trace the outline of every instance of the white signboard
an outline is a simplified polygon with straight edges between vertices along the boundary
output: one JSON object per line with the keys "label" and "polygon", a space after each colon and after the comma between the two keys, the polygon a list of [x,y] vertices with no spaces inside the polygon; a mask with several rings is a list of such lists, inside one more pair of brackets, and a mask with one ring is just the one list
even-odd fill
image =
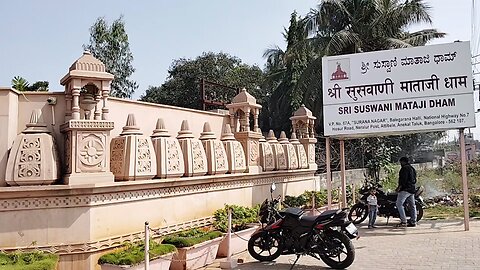
{"label": "white signboard", "polygon": [[453,129],[458,128],[475,127],[475,121],[471,59],[469,42],[455,42],[455,43],[364,53],[327,57],[322,58],[323,78],[324,129],[326,136],[350,137],[380,134],[389,134]]}

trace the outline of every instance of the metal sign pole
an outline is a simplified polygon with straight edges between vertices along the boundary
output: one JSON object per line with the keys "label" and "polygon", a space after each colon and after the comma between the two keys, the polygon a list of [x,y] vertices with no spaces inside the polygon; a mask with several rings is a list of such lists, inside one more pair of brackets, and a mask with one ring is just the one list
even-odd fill
{"label": "metal sign pole", "polygon": [[460,128],[462,129],[459,129],[461,160],[462,184],[463,182],[463,193],[464,215],[464,227],[465,231],[469,231],[469,207],[468,186],[467,170],[466,157],[465,136],[464,132],[464,128]]}
{"label": "metal sign pole", "polygon": [[342,206],[343,208],[347,207],[346,192],[346,186],[345,159],[345,148],[344,141],[342,138],[340,141],[340,153],[341,173],[341,192],[342,190],[341,199]]}
{"label": "metal sign pole", "polygon": [[329,211],[332,207],[332,187],[331,170],[331,166],[330,147],[330,138],[326,137],[326,176],[327,196],[327,208]]}

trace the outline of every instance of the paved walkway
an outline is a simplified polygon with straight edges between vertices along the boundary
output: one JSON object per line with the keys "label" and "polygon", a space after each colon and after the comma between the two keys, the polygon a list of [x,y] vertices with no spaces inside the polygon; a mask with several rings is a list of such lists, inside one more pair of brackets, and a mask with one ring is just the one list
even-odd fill
{"label": "paved walkway", "polygon": [[[470,220],[470,231],[464,232],[463,220],[439,221],[421,221],[416,228],[393,228],[390,224],[386,226],[386,220],[379,218],[377,222],[378,228],[374,229],[368,229],[363,225],[359,226],[360,238],[353,241],[356,252],[355,262],[347,269],[415,269],[480,269],[480,220]],[[238,265],[238,270],[252,270],[271,269],[288,270],[295,257],[293,256],[281,256],[276,262],[264,263],[257,262],[245,252],[234,257],[244,259],[244,263]],[[322,262],[310,257],[302,257],[294,268],[298,270],[309,270],[330,269]],[[203,270],[219,269],[220,259]],[[393,218],[393,224],[399,221]]]}

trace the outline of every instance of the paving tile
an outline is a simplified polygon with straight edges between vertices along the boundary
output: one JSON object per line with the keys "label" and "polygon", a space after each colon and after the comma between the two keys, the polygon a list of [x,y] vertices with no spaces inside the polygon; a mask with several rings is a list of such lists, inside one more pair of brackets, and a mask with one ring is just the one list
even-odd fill
{"label": "paving tile", "polygon": [[[348,269],[358,270],[365,269],[390,269],[401,270],[442,269],[480,269],[480,220],[470,220],[470,231],[464,231],[463,220],[437,221],[421,221],[417,227],[400,229],[393,228],[394,221],[390,220],[390,224],[386,226],[386,219],[379,218],[377,222],[380,228],[369,230],[363,225],[359,226],[360,238],[353,241],[356,251],[355,261]],[[269,269],[288,270],[296,256],[282,256],[275,262],[261,263],[256,261],[245,252],[236,256],[244,259],[244,263],[238,265],[238,270],[258,270]],[[293,270],[313,270],[330,269],[322,262],[310,257],[302,257]],[[218,261],[204,270],[218,269]]]}

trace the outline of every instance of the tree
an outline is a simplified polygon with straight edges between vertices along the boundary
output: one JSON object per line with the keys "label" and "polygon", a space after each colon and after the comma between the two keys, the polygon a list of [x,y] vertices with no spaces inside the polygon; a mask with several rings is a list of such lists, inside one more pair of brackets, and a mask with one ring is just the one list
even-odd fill
{"label": "tree", "polygon": [[30,86],[27,80],[20,76],[15,76],[12,80],[12,88],[13,88],[19,91],[49,91],[49,82],[47,81],[38,81],[33,84]]}
{"label": "tree", "polygon": [[27,80],[20,76],[15,76],[12,80],[12,88],[13,88],[19,91],[28,91],[29,84]]}
{"label": "tree", "polygon": [[137,83],[129,78],[135,70],[132,65],[133,55],[130,50],[128,36],[125,30],[125,24],[122,15],[109,26],[104,17],[99,17],[90,29],[90,43],[87,45],[83,45],[83,48],[91,52],[93,56],[100,60],[105,64],[107,72],[112,73],[115,77],[111,84],[111,88],[110,95],[122,98],[130,98],[134,92],[138,87]]}
{"label": "tree", "polygon": [[[243,63],[239,58],[231,56],[225,53],[219,53],[207,52],[194,59],[180,59],[174,60],[168,72],[169,74],[168,79],[160,86],[150,86],[141,98],[142,101],[171,105],[196,109],[201,109],[200,96],[200,80],[204,79],[235,88],[241,88],[245,87],[250,94],[257,98],[257,102],[261,104],[265,101],[262,99],[268,95],[260,88],[263,78],[263,74],[260,68],[256,66],[251,66]],[[232,92],[226,99],[231,100],[236,93]]]}
{"label": "tree", "polygon": [[316,55],[315,49],[308,41],[304,22],[294,11],[291,15],[289,28],[285,30],[284,36],[287,43],[287,47],[285,51],[277,46],[264,52],[264,56],[267,60],[266,69],[266,79],[264,83],[264,88],[273,90],[269,105],[271,128],[278,134],[282,131],[289,133],[291,130],[291,122],[289,118],[304,102],[304,94],[298,84],[303,73],[308,64]]}

